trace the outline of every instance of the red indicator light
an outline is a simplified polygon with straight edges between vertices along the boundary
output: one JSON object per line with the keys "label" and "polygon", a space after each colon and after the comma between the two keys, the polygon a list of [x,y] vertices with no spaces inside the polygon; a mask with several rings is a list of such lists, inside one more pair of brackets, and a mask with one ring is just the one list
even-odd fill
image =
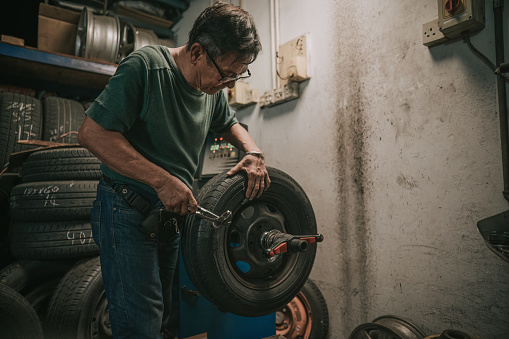
{"label": "red indicator light", "polygon": [[222,141],[223,139],[221,136],[220,140]]}

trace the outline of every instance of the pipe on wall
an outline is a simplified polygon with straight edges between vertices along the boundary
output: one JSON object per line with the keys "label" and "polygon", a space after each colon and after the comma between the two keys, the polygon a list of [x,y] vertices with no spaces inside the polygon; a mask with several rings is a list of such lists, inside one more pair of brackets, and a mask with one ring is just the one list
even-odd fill
{"label": "pipe on wall", "polygon": [[[509,201],[509,136],[508,115],[507,104],[506,85],[504,77],[499,73],[497,76],[497,86],[500,128],[503,170],[504,189],[503,194],[505,199]],[[497,67],[504,63],[504,45],[503,22],[504,0],[494,0],[493,4],[495,33],[495,41],[496,63]]]}
{"label": "pipe on wall", "polygon": [[279,43],[279,0],[270,0],[270,11],[271,33],[271,64],[272,86],[273,89],[279,87],[279,78],[277,75],[277,54]]}

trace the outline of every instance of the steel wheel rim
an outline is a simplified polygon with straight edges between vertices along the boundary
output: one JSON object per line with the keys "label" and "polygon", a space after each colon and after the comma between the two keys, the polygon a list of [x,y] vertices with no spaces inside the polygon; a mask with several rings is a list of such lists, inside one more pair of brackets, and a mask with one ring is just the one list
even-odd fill
{"label": "steel wheel rim", "polygon": [[241,206],[234,214],[232,223],[228,228],[224,246],[228,264],[233,275],[242,285],[255,290],[263,290],[277,286],[289,276],[295,266],[300,254],[277,255],[270,259],[263,256],[263,249],[258,240],[264,232],[276,229],[282,232],[289,232],[288,227],[291,223],[291,216],[282,208],[275,207],[276,204],[269,199],[261,199]]}
{"label": "steel wheel rim", "polygon": [[354,329],[349,338],[350,339],[406,339],[400,337],[400,336],[384,326],[373,323],[367,323],[361,325]]}
{"label": "steel wheel rim", "polygon": [[419,328],[408,320],[395,316],[389,315],[385,315],[387,316],[382,316],[377,318],[372,321],[375,323],[386,326],[395,332],[404,337],[410,339],[422,339],[427,336]]}
{"label": "steel wheel rim", "polygon": [[112,338],[112,334],[110,322],[109,317],[108,305],[106,297],[104,292],[102,292],[94,311],[90,326],[90,338],[97,339],[101,339]]}
{"label": "steel wheel rim", "polygon": [[94,47],[92,52],[92,58],[109,62],[115,62],[117,58],[119,45],[120,33],[120,25],[117,17],[104,16],[94,15],[94,42],[99,42],[94,44]]}
{"label": "steel wheel rim", "polygon": [[134,41],[135,39],[134,34],[135,30],[133,25],[130,23],[124,23],[121,32],[120,44],[119,49],[117,62],[121,61],[134,50]]}
{"label": "steel wheel rim", "polygon": [[307,299],[302,292],[299,292],[295,298],[282,309],[276,312],[276,334],[281,335],[289,339],[297,338],[302,337],[300,338],[308,339],[312,328],[311,308]]}
{"label": "steel wheel rim", "polygon": [[135,35],[134,50],[136,50],[149,45],[157,45],[159,42],[157,35],[151,30],[146,29],[138,28],[135,27]]}
{"label": "steel wheel rim", "polygon": [[93,21],[90,20],[91,11],[85,7],[82,12],[78,25],[75,46],[75,55],[81,57],[85,57],[85,52],[88,45],[88,40],[91,33],[89,35],[89,30],[93,30]]}
{"label": "steel wheel rim", "polygon": [[85,7],[80,18],[76,40],[75,51],[75,55],[92,60],[96,60],[108,62],[116,62],[118,54],[120,39],[120,25],[118,17],[95,15],[90,9]]}

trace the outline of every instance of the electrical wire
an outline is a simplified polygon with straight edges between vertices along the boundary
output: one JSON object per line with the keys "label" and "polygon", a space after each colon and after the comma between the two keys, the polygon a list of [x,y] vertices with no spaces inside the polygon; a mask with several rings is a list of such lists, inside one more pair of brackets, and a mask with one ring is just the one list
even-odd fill
{"label": "electrical wire", "polygon": [[291,77],[287,77],[285,78],[281,77],[281,75],[280,75],[278,70],[276,70],[277,76],[282,80],[289,80],[290,78]]}
{"label": "electrical wire", "polygon": [[[276,52],[276,65],[279,66],[281,63],[282,65],[282,57],[279,57],[279,52]],[[280,74],[278,68],[280,67],[276,67],[276,73],[278,77],[282,80],[289,80],[290,77],[283,78]]]}
{"label": "electrical wire", "polygon": [[469,35],[465,35],[467,36],[464,36],[464,40],[475,55],[477,56],[488,65],[488,66],[494,73],[503,77],[506,81],[509,80],[509,76],[500,72],[500,68],[495,66],[490,60],[471,43]]}

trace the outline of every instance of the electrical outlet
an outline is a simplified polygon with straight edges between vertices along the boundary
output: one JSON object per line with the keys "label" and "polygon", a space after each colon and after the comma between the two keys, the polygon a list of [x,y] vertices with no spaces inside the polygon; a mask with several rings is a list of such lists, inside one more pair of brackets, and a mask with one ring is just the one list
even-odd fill
{"label": "electrical outlet", "polygon": [[292,82],[285,85],[284,84],[283,91],[285,101],[291,100],[299,98],[299,88],[298,83],[297,83]]}
{"label": "electrical outlet", "polygon": [[449,40],[440,30],[438,24],[438,19],[429,22],[422,25],[423,41],[423,45],[430,47],[440,44]]}
{"label": "electrical outlet", "polygon": [[275,90],[271,90],[267,91],[261,96],[259,101],[261,109],[262,108],[270,105],[273,103],[274,91]]}
{"label": "electrical outlet", "polygon": [[299,85],[295,82],[291,82],[279,88],[265,92],[263,96],[260,99],[260,106],[261,108],[265,107],[269,107],[283,103],[292,100],[299,98]]}
{"label": "electrical outlet", "polygon": [[283,100],[283,90],[282,88],[278,88],[274,90],[274,96],[273,101],[276,102]]}

